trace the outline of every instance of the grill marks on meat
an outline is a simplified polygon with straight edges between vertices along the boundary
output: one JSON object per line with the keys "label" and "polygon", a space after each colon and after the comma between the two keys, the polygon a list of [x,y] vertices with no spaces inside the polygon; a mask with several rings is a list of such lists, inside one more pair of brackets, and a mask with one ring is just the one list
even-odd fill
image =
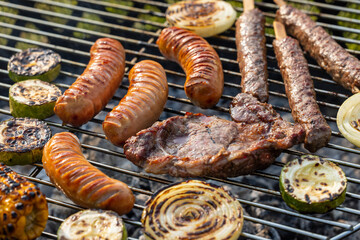
{"label": "grill marks on meat", "polygon": [[223,92],[224,78],[222,64],[217,53],[207,41],[193,32],[176,27],[164,28],[156,42],[162,55],[168,59],[177,62],[181,66],[186,74],[186,81],[184,87],[187,97],[191,100],[193,104],[202,108],[210,108],[217,104]]}
{"label": "grill marks on meat", "polygon": [[351,55],[334,40],[331,37],[322,27],[316,25],[314,21],[304,13],[293,7],[288,5],[284,5],[279,8],[276,15],[276,19],[285,25],[288,33],[297,38],[303,47],[317,62],[317,63],[331,75],[333,79],[344,87],[350,90],[354,93],[359,92],[360,82],[360,61],[355,57]]}
{"label": "grill marks on meat", "polygon": [[305,148],[312,152],[316,151],[320,148],[325,146],[329,142],[331,135],[331,129],[321,113],[318,105],[316,101],[316,96],[313,84],[308,68],[307,62],[299,45],[297,40],[287,37],[282,39],[273,41],[273,44],[276,56],[281,73],[284,80],[286,92],[292,112],[293,119],[302,125],[306,131],[305,144]]}
{"label": "grill marks on meat", "polygon": [[[184,116],[175,116],[164,121],[155,123],[152,127],[141,131],[136,135],[127,140],[124,149],[127,158],[138,166],[144,168],[146,172],[158,174],[168,174],[181,177],[211,176],[218,177],[231,177],[248,174],[258,169],[263,169],[269,166],[280,153],[282,149],[286,149],[302,141],[304,137],[304,130],[298,125],[294,126],[284,121],[269,107],[248,121],[239,123],[222,119],[215,116],[206,116],[202,114],[196,114],[188,113]],[[253,107],[257,104],[262,104],[249,94],[242,93],[237,96],[238,103],[249,102],[253,103],[235,107],[242,108],[237,112],[243,112],[249,115],[257,114],[255,109],[247,109],[248,106]]]}
{"label": "grill marks on meat", "polygon": [[258,9],[253,9],[243,13],[238,19],[236,23],[236,44],[238,55],[238,60],[242,78],[241,84],[242,92],[251,94],[257,98],[262,102],[267,102],[269,97],[268,92],[268,85],[267,80],[268,76],[267,67],[266,55],[265,22],[265,18],[262,12]]}

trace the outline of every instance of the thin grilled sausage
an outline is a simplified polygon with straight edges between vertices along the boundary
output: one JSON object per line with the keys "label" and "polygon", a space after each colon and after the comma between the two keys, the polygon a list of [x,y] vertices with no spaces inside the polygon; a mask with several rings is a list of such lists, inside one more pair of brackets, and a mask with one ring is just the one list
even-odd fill
{"label": "thin grilled sausage", "polygon": [[62,132],[54,135],[44,147],[42,160],[44,168],[51,181],[60,190],[70,199],[75,203],[87,208],[96,208],[112,210],[121,215],[129,212],[133,207],[135,200],[133,193],[126,184],[122,182],[109,177],[93,166],[87,161],[82,153],[80,142],[74,134],[67,132]]}
{"label": "thin grilled sausage", "polygon": [[159,63],[149,60],[144,60],[134,65],[134,66],[129,73],[129,79],[130,85],[127,94],[122,98],[120,102],[106,117],[103,123],[103,130],[108,140],[110,140],[115,145],[122,146],[126,139],[134,135],[139,131],[152,125],[160,117],[168,96],[168,86],[165,72],[163,68]]}
{"label": "thin grilled sausage", "polygon": [[289,37],[286,37],[282,39],[277,39],[273,41],[273,44],[276,56],[281,73],[284,80],[286,93],[288,98],[294,120],[299,123],[304,127],[306,133],[305,140],[305,148],[312,152],[314,152],[323,147],[328,143],[331,137],[331,129],[324,118],[316,101],[316,95],[307,62],[299,45],[297,40]]}
{"label": "thin grilled sausage", "polygon": [[259,9],[256,8],[245,12],[238,18],[236,25],[236,44],[238,55],[239,66],[242,78],[241,82],[242,92],[250,94],[257,98],[262,102],[267,102],[269,97],[268,90],[268,84],[267,80],[268,76],[266,55],[265,22],[265,17]]}
{"label": "thin grilled sausage", "polygon": [[217,53],[205,39],[187,30],[175,27],[163,29],[157,41],[157,44],[163,56],[180,64],[186,74],[186,81],[184,86],[187,97],[191,100],[193,104],[202,108],[210,108],[218,102],[222,94],[224,83],[224,79],[221,61]]}
{"label": "thin grilled sausage", "polygon": [[294,7],[285,4],[280,7],[276,14],[276,19],[284,24],[288,33],[298,39],[305,51],[309,53],[317,62],[317,63],[331,75],[333,79],[345,88],[350,90],[355,93],[360,91],[360,61],[355,57],[350,54],[335,41],[331,37],[322,27],[316,25],[316,23],[307,15]]}
{"label": "thin grilled sausage", "polygon": [[121,43],[116,40],[108,38],[102,38],[97,40],[91,48],[90,53],[91,58],[85,70],[69,88],[64,93],[57,101],[54,110],[61,120],[66,124],[70,124],[74,126],[80,126],[92,119],[95,115],[99,113],[112,97],[121,83],[124,74],[125,66],[125,52]]}

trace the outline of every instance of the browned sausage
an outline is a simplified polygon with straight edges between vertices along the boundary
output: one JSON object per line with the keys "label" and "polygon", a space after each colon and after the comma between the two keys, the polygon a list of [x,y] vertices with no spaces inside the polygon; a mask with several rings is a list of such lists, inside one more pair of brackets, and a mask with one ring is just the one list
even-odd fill
{"label": "browned sausage", "polygon": [[265,16],[259,9],[255,8],[244,12],[238,19],[236,23],[236,45],[238,53],[238,60],[242,78],[241,83],[242,92],[251,94],[262,102],[267,102],[269,97],[268,88],[268,83],[267,79],[268,77],[266,53],[265,24]]}
{"label": "browned sausage", "polygon": [[168,96],[168,88],[166,76],[164,69],[159,63],[149,60],[144,60],[134,65],[134,66],[129,73],[129,79],[130,85],[127,94],[122,98],[120,102],[106,117],[103,123],[103,129],[106,136],[114,145],[121,146],[129,137],[134,135],[139,131],[152,125],[160,117]]}
{"label": "browned sausage", "polygon": [[125,67],[125,52],[121,43],[116,40],[108,38],[102,38],[97,40],[91,48],[90,53],[91,57],[86,69],[69,88],[64,93],[57,101],[54,110],[61,120],[66,124],[70,124],[74,126],[80,126],[92,119],[95,115],[99,113],[112,97],[119,86],[123,78]]}
{"label": "browned sausage", "polygon": [[185,91],[188,98],[196,105],[202,108],[209,108],[215,105],[219,100],[222,94],[224,83],[224,79],[221,61],[217,53],[205,39],[187,30],[175,27],[163,29],[157,41],[157,44],[162,54],[167,58],[180,64],[186,74]]}
{"label": "browned sausage", "polygon": [[82,153],[80,142],[74,134],[67,132],[62,132],[54,135],[44,147],[42,162],[47,175],[57,188],[63,192],[70,199],[81,206],[88,208],[96,208],[112,210],[121,215],[129,212],[133,207],[135,199],[133,193],[126,184],[122,182],[109,177],[93,166],[87,161]]}
{"label": "browned sausage", "polygon": [[344,87],[352,91],[352,93],[356,93],[360,91],[360,61],[355,57],[350,54],[343,48],[320,26],[315,23],[311,18],[301,11],[280,1],[281,6],[276,14],[276,19],[282,22],[286,27],[287,32],[291,35],[297,38],[304,49],[307,52],[316,60],[318,64],[332,76],[333,80],[340,84]]}

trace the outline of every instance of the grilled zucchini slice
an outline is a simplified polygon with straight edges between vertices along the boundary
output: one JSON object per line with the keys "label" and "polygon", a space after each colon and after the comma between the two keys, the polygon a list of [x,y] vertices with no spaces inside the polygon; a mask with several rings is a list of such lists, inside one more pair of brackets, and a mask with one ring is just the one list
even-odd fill
{"label": "grilled zucchini slice", "polygon": [[292,208],[300,212],[307,213],[325,213],[335,208],[345,201],[345,197],[347,184],[347,180],[344,173],[341,168],[332,162],[313,155],[303,155],[298,159],[288,162],[282,169],[280,177],[280,192],[285,202]]}
{"label": "grilled zucchini slice", "polygon": [[30,79],[39,79],[43,81],[50,82],[54,80],[59,74],[61,67],[61,59],[60,55],[49,49],[34,48],[30,48],[12,56],[9,61],[8,66],[9,77],[16,82],[22,81]]}
{"label": "grilled zucchini slice", "polygon": [[56,86],[50,83],[45,82],[37,79],[38,80],[28,80],[16,83],[9,89],[9,98],[10,110],[11,114],[15,117],[26,117],[40,119],[44,119],[53,115],[54,113],[54,107],[57,100],[60,95],[61,97],[61,90]]}
{"label": "grilled zucchini slice", "polygon": [[1,184],[0,191],[0,239],[6,239],[29,240],[34,239],[40,236],[46,225],[48,217],[48,208],[45,196],[41,192],[39,188],[19,175],[8,167],[2,163],[0,163],[0,180]]}
{"label": "grilled zucchini slice", "polygon": [[122,219],[116,212],[108,210],[85,210],[76,213],[67,218],[61,225],[59,229],[57,234],[59,240],[80,240],[84,239],[91,240],[105,239],[118,240],[123,240],[127,239],[127,233],[125,225],[122,220]]}
{"label": "grilled zucchini slice", "polygon": [[8,165],[21,165],[30,164],[36,162],[41,161],[42,155],[42,150],[47,141],[51,138],[51,131],[45,122],[36,119],[26,118],[13,118],[8,120],[7,120],[0,123],[0,161]]}

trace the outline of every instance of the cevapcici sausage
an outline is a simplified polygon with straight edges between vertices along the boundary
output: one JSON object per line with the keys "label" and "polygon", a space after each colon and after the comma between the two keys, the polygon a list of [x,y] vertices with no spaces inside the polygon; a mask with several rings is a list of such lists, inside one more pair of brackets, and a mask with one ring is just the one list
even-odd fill
{"label": "cevapcici sausage", "polygon": [[291,6],[285,4],[280,7],[276,14],[276,19],[284,24],[288,33],[297,38],[305,50],[316,60],[318,64],[328,72],[336,82],[355,93],[360,91],[360,61],[355,57],[351,55],[334,40],[331,37],[322,27],[316,25],[316,24],[309,16],[297,9]]}
{"label": "cevapcici sausage", "polygon": [[265,22],[265,18],[263,14],[259,9],[255,8],[244,12],[238,19],[236,23],[236,44],[238,55],[238,60],[242,78],[241,82],[242,92],[251,94],[262,102],[267,102],[269,97],[268,92],[268,85],[267,80],[268,76],[266,55]]}
{"label": "cevapcici sausage", "polygon": [[196,105],[202,108],[209,108],[215,105],[219,100],[222,94],[224,83],[224,79],[221,62],[217,53],[205,39],[187,30],[175,27],[163,29],[157,41],[161,53],[167,58],[173,61],[178,62],[186,73],[185,92],[189,99]]}
{"label": "cevapcici sausage", "polygon": [[284,80],[286,93],[288,98],[294,120],[302,125],[306,131],[305,142],[305,148],[312,152],[316,151],[320,148],[325,146],[329,142],[331,135],[331,129],[321,113],[318,105],[316,101],[316,96],[313,84],[308,68],[307,62],[299,45],[297,40],[289,37],[286,37],[282,39],[274,39],[273,44],[281,74]]}
{"label": "cevapcici sausage", "polygon": [[168,86],[165,72],[163,68],[159,63],[149,60],[144,60],[134,65],[134,66],[129,73],[129,79],[130,85],[127,94],[123,97],[118,105],[107,115],[103,124],[103,129],[106,136],[114,145],[121,146],[129,137],[134,135],[139,131],[152,125],[160,117],[168,96]]}
{"label": "cevapcici sausage", "polygon": [[74,134],[67,132],[62,132],[54,135],[44,147],[42,162],[46,173],[59,190],[63,191],[66,196],[79,205],[88,208],[96,208],[112,210],[121,215],[129,212],[133,207],[135,199],[133,193],[126,184],[120,181],[110,178],[92,165],[87,161],[82,153],[80,143],[78,139]]}
{"label": "cevapcici sausage", "polygon": [[54,110],[55,112],[64,123],[68,123],[74,126],[80,126],[93,118],[108,102],[112,97],[119,86],[123,78],[125,67],[125,52],[121,43],[116,40],[108,38],[102,38],[97,40],[91,48],[90,53],[91,57],[86,69],[69,88],[64,93],[57,101]]}

